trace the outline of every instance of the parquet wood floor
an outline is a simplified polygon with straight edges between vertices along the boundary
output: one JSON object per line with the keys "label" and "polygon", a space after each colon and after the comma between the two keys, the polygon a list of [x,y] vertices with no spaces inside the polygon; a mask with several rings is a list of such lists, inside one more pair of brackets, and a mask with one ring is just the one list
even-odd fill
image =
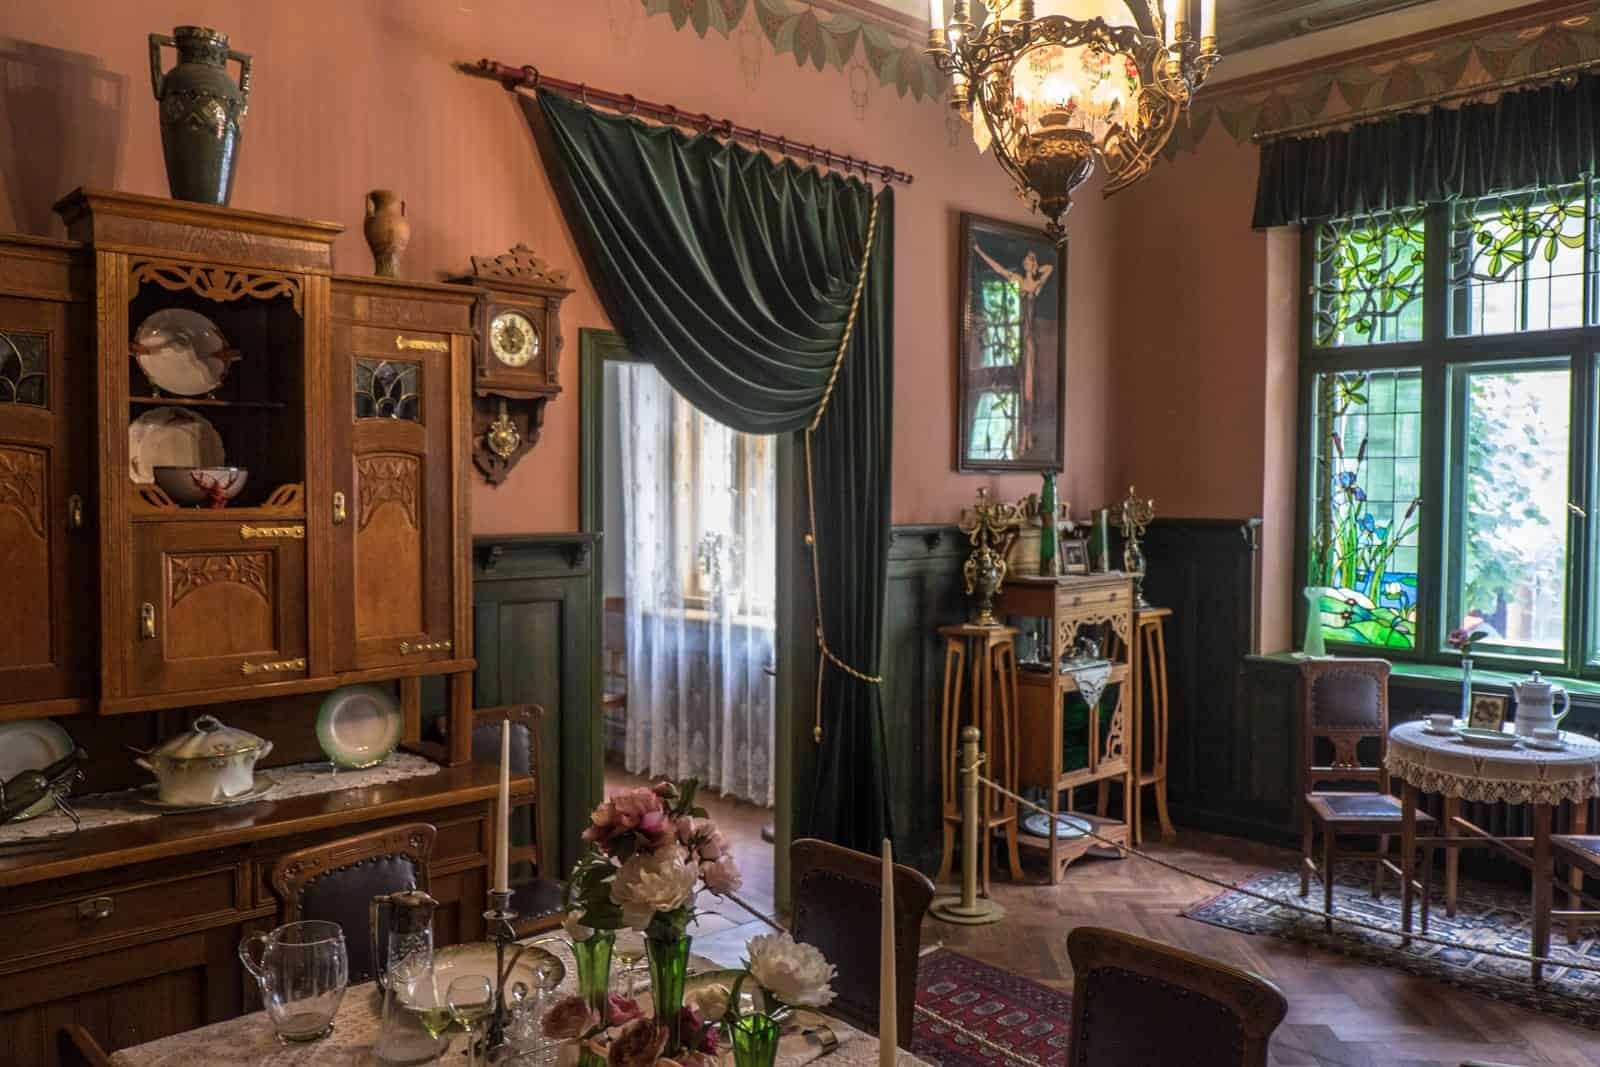
{"label": "parquet wood floor", "polygon": [[[1118,861],[1086,859],[1072,866],[1062,886],[1010,884],[997,871],[993,891],[1008,913],[1002,924],[967,929],[931,920],[924,927],[924,946],[939,943],[1054,987],[1070,991],[1072,979],[1064,938],[1075,925],[1097,925],[1130,931],[1255,971],[1277,983],[1290,1001],[1289,1015],[1274,1037],[1271,1062],[1278,1067],[1453,1067],[1470,1060],[1534,1067],[1600,1067],[1600,1033],[1391,969],[1374,967],[1307,946],[1233,932],[1179,917],[1179,913],[1215,892],[1206,885],[1132,858]],[[1151,853],[1232,883],[1264,870],[1293,867],[1292,853],[1230,838],[1181,831],[1176,844],[1164,845],[1152,834],[1145,839]],[[707,797],[707,809],[728,828],[753,898],[762,908],[771,904],[771,847],[759,839],[762,810]],[[730,965],[738,963],[746,939],[767,929],[744,918],[732,905],[722,905],[696,935],[695,950]]]}

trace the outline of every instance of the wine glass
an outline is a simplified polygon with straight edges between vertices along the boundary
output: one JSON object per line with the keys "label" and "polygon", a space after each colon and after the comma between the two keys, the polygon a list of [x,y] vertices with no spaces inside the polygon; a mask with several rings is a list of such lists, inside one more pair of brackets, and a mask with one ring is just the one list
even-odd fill
{"label": "wine glass", "polygon": [[644,937],[639,931],[631,929],[619,929],[616,933],[613,952],[621,967],[618,975],[619,991],[623,996],[632,998],[634,993],[634,973],[645,957],[646,951]]}
{"label": "wine glass", "polygon": [[451,1014],[455,1021],[461,1024],[467,1035],[468,1067],[476,1067],[476,1050],[480,1025],[494,1010],[493,986],[489,978],[481,975],[465,975],[450,982],[446,992],[446,999]]}

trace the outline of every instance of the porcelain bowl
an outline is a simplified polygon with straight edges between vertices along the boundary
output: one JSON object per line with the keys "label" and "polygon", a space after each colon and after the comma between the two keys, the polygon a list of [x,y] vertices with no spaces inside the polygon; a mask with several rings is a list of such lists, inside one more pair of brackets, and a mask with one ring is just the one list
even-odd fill
{"label": "porcelain bowl", "polygon": [[155,482],[173,501],[181,506],[205,507],[212,503],[212,489],[220,489],[224,501],[232,501],[242,490],[248,481],[249,469],[237,467],[208,467],[158,466],[153,469]]}

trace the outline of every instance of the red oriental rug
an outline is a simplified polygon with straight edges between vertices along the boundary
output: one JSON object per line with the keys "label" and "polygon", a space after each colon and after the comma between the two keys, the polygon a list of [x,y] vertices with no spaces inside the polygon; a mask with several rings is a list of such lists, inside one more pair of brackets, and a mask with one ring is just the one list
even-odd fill
{"label": "red oriental rug", "polygon": [[[1067,1063],[1071,1009],[1071,996],[944,948],[921,958],[916,1003],[1024,1059],[1049,1067]],[[953,1028],[918,1012],[916,1017],[912,1052],[923,1060],[941,1067],[1010,1067],[1007,1057]]]}

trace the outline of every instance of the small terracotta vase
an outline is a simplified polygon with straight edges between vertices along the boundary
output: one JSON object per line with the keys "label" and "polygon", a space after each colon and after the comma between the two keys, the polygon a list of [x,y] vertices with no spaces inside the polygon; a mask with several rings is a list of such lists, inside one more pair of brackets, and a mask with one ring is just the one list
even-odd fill
{"label": "small terracotta vase", "polygon": [[405,201],[394,190],[378,189],[368,193],[366,199],[366,214],[363,231],[375,261],[375,274],[380,277],[399,277],[399,261],[409,242],[412,229],[406,217]]}

